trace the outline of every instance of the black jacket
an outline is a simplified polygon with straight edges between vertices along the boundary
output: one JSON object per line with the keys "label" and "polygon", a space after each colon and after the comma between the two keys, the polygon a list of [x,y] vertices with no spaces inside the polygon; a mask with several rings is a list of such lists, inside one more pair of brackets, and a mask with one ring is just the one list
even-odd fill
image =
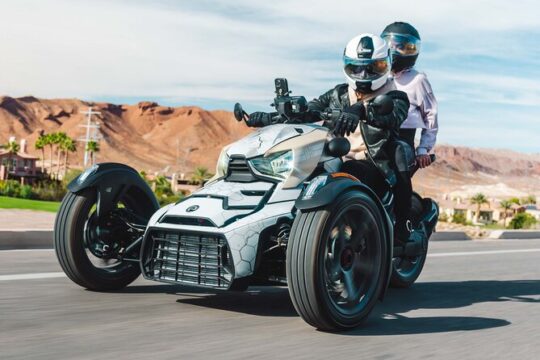
{"label": "black jacket", "polygon": [[[400,127],[407,117],[409,106],[409,101],[406,93],[396,90],[391,90],[385,94],[391,97],[394,105],[393,110],[390,114],[384,115],[378,115],[373,107],[371,107],[371,100],[368,101],[366,108],[366,119],[360,123],[360,130],[368,151],[368,156],[384,174],[389,182],[393,183],[394,176],[389,162],[393,160],[385,150],[388,141],[397,140]],[[320,120],[317,114],[329,108],[334,109],[344,109],[350,106],[350,102],[347,84],[340,84],[309,102],[308,107],[311,115],[307,120],[312,122]],[[332,128],[334,124],[328,123],[324,125]]]}

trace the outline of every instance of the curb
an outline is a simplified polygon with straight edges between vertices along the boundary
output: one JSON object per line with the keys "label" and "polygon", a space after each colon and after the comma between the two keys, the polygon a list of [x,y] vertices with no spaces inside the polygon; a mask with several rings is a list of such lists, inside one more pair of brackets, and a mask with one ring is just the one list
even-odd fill
{"label": "curb", "polygon": [[540,231],[536,230],[496,230],[491,232],[488,238],[493,239],[536,239],[540,238]]}
{"label": "curb", "polygon": [[0,230],[0,250],[15,249],[36,249],[53,248],[53,229],[38,229],[34,230],[16,229],[11,229],[9,230]]}

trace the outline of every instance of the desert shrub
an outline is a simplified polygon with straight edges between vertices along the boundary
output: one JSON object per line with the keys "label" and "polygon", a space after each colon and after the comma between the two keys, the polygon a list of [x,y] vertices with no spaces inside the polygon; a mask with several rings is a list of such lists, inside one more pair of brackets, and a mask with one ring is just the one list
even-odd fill
{"label": "desert shrub", "polygon": [[526,229],[532,227],[537,221],[533,215],[526,213],[522,212],[524,213],[519,213],[514,216],[510,222],[509,227],[509,228],[514,229]]}
{"label": "desert shrub", "polygon": [[48,201],[61,201],[66,193],[66,189],[62,183],[54,181],[42,181],[34,186],[33,190],[35,199],[43,200]]}
{"label": "desert shrub", "polygon": [[63,178],[62,181],[62,185],[66,188],[68,184],[82,173],[82,171],[77,169],[69,169]]}
{"label": "desert shrub", "polygon": [[448,222],[449,218],[447,214],[447,213],[444,212],[439,215],[438,221],[443,222]]}
{"label": "desert shrub", "polygon": [[32,186],[28,185],[23,185],[22,187],[21,185],[19,192],[18,197],[26,199],[30,199],[34,198],[34,194]]}
{"label": "desert shrub", "polygon": [[455,223],[465,225],[467,224],[467,222],[465,214],[460,212],[456,212],[458,213],[454,213],[452,217],[452,222]]}
{"label": "desert shrub", "polygon": [[11,197],[19,197],[20,193],[20,190],[21,186],[19,181],[15,180],[6,180],[0,182],[0,195]]}

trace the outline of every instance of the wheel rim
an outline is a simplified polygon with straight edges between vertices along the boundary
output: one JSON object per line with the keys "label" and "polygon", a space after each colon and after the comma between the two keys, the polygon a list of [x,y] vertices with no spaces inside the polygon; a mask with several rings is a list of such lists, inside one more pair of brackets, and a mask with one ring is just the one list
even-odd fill
{"label": "wheel rim", "polygon": [[344,316],[357,314],[364,309],[376,290],[381,262],[380,237],[376,221],[370,210],[360,204],[354,204],[341,210],[332,223],[326,239],[323,262],[324,266],[324,278],[326,293],[333,307]]}
{"label": "wheel rim", "polygon": [[401,276],[406,277],[413,275],[417,271],[421,264],[422,258],[424,255],[409,257],[406,256],[393,258],[393,266],[396,272],[398,272]]}
{"label": "wheel rim", "polygon": [[119,272],[133,265],[125,262],[121,258],[122,252],[134,239],[133,234],[127,225],[123,224],[115,214],[119,211],[128,212],[135,211],[129,204],[133,203],[127,196],[114,205],[112,212],[104,216],[102,222],[98,221],[96,206],[96,198],[88,208],[85,213],[83,236],[83,245],[85,254],[91,264],[94,268],[109,272]]}

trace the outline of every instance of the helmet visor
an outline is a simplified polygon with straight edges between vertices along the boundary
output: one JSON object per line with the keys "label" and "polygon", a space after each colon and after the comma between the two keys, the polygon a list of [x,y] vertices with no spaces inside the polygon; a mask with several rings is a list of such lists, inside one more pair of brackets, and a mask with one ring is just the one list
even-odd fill
{"label": "helmet visor", "polygon": [[407,35],[388,33],[390,34],[385,34],[384,38],[389,45],[393,53],[398,54],[404,56],[413,56],[419,54],[421,45],[421,41],[417,38],[411,35]]}
{"label": "helmet visor", "polygon": [[344,56],[344,70],[346,75],[355,80],[362,81],[370,81],[378,79],[389,71],[391,66],[390,57],[388,56],[384,58],[376,59],[355,59]]}

